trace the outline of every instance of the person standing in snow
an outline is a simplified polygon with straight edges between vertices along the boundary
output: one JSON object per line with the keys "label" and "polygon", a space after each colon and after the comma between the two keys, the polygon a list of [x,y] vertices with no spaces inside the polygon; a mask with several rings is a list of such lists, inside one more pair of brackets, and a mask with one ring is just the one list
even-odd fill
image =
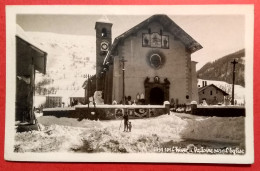
{"label": "person standing in snow", "polygon": [[129,121],[128,116],[127,112],[126,112],[123,117],[124,121],[124,132],[128,131],[128,119]]}

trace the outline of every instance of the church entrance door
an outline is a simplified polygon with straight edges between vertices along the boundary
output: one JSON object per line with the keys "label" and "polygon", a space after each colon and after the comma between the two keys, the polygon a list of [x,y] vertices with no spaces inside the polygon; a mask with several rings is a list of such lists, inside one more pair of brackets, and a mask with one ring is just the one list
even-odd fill
{"label": "church entrance door", "polygon": [[145,96],[145,104],[157,105],[161,105],[165,102],[163,101],[169,101],[169,91],[170,83],[168,79],[166,78],[162,81],[159,80],[161,79],[157,76],[155,76],[153,80],[149,80],[151,79],[148,77],[144,80]]}
{"label": "church entrance door", "polygon": [[164,101],[164,92],[161,88],[157,87],[153,88],[152,88],[150,92],[150,104],[153,105],[162,105]]}

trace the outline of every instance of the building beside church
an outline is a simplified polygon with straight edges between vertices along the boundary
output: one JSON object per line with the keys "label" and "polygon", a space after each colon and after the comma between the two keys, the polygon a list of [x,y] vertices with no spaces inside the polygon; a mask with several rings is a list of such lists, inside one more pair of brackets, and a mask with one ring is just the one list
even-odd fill
{"label": "building beside church", "polygon": [[112,23],[106,17],[101,20],[97,21],[95,26],[96,34],[96,91],[102,91],[105,104],[110,104],[115,100],[118,102],[123,101],[123,97],[129,98],[133,101],[139,101],[142,95],[142,104],[163,104],[164,101],[174,101],[180,104],[187,103],[193,100],[198,101],[198,95],[196,71],[196,62],[191,60],[191,54],[202,48],[202,46],[190,36],[166,15],[153,15],[139,24],[120,35],[112,42]]}
{"label": "building beside church", "polygon": [[207,85],[206,81],[203,82],[203,87],[200,87],[198,91],[199,97],[199,103],[202,104],[204,99],[208,105],[215,105],[220,104],[218,103],[224,104],[225,100],[225,97],[229,95],[228,93],[227,93],[223,90],[219,88],[215,85],[213,84]]}

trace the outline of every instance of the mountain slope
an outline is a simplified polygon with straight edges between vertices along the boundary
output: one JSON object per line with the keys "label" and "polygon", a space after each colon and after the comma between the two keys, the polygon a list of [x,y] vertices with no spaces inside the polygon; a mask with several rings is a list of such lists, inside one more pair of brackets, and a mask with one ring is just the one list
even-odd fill
{"label": "mountain slope", "polygon": [[[64,35],[51,33],[33,32],[27,32],[27,33],[33,41],[40,45],[47,54],[47,71],[46,75],[36,74],[36,94],[42,95],[51,94],[57,94],[57,92],[61,92],[65,97],[64,92],[67,92],[67,96],[70,96],[73,92],[80,91],[85,80],[84,76],[88,74],[95,74],[95,62],[96,58],[95,51],[95,36],[86,36]],[[84,96],[84,94],[81,95]]]}
{"label": "mountain slope", "polygon": [[224,81],[228,83],[232,83],[233,71],[233,64],[231,64],[231,63],[235,58],[238,63],[237,65],[236,63],[236,73],[235,84],[243,86],[245,86],[244,73],[245,67],[245,63],[244,59],[245,55],[245,48],[234,53],[225,56],[213,62],[210,62],[204,65],[197,73],[198,78],[207,80],[211,80]]}

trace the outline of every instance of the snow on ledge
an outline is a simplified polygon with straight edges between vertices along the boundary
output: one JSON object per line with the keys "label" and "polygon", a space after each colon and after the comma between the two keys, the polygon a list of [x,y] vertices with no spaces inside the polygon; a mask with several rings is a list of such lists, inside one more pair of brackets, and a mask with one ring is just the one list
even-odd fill
{"label": "snow on ledge", "polygon": [[[129,109],[136,108],[165,108],[165,106],[163,105],[96,105],[95,107],[98,108],[125,108]],[[88,106],[88,105],[87,105],[79,105],[75,106],[75,108],[87,108]],[[94,106],[95,105],[89,105],[90,106],[89,107],[93,108]]]}
{"label": "snow on ledge", "polygon": [[246,107],[244,106],[234,106],[230,105],[226,106],[220,105],[212,105],[206,106],[198,105],[197,108],[238,108],[238,109],[242,108],[241,109]]}
{"label": "snow on ledge", "polygon": [[64,111],[75,110],[75,108],[73,107],[62,107],[64,108],[60,107],[55,107],[57,108],[44,108],[43,111]]}

